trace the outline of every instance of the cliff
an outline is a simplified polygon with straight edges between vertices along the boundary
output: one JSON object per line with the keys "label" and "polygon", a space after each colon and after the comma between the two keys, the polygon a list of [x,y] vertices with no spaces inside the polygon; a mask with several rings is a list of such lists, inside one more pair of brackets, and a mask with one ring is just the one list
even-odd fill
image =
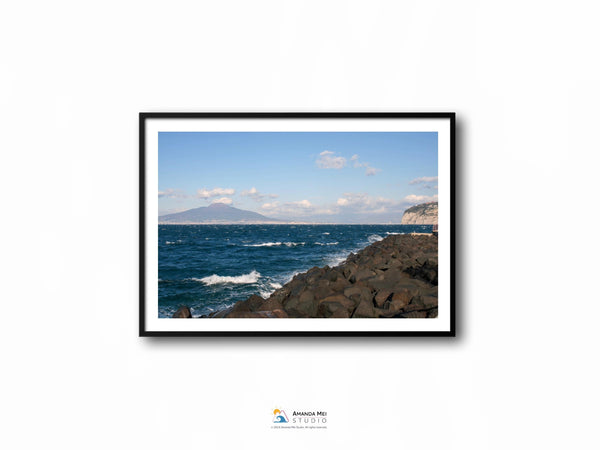
{"label": "cliff", "polygon": [[405,211],[401,220],[401,224],[414,225],[421,225],[438,224],[438,202],[433,202],[431,203],[427,203],[414,206]]}
{"label": "cliff", "polygon": [[[438,238],[432,235],[392,235],[367,247],[356,254],[351,254],[340,266],[319,268],[315,267],[304,273],[296,275],[293,279],[266,299],[254,295],[226,310],[215,312],[203,317],[222,318],[422,318],[437,317],[438,294],[437,287],[438,264],[437,260]],[[182,314],[178,317],[190,317]]]}

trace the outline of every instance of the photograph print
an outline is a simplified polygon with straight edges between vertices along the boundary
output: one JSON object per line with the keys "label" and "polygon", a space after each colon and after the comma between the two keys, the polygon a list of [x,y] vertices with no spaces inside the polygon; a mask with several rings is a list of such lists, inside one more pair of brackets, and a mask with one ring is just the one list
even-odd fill
{"label": "photograph print", "polygon": [[454,335],[453,260],[453,113],[413,114],[273,114],[141,113],[140,120],[142,269],[141,274],[140,335],[290,334],[347,335]]}

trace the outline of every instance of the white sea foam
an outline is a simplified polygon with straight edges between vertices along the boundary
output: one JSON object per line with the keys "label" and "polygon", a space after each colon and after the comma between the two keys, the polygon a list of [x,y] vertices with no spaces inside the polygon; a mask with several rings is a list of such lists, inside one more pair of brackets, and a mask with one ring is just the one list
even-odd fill
{"label": "white sea foam", "polygon": [[256,283],[261,276],[259,272],[254,270],[247,274],[236,276],[221,276],[214,274],[210,276],[198,279],[199,278],[191,278],[191,280],[201,282],[206,285],[225,284],[249,284]]}
{"label": "white sea foam", "polygon": [[279,283],[270,281],[266,284],[262,286],[259,287],[259,295],[264,298],[266,299],[278,289],[279,289],[283,286]]}
{"label": "white sea foam", "polygon": [[350,251],[347,252],[331,254],[324,262],[327,266],[331,267],[335,267],[339,265],[345,261],[349,255]]}
{"label": "white sea foam", "polygon": [[386,235],[401,235],[406,233],[390,232],[386,232]]}
{"label": "white sea foam", "polygon": [[286,284],[291,281],[297,275],[303,273],[303,271],[295,271],[291,273],[286,275],[284,284]]}
{"label": "white sea foam", "polygon": [[380,241],[384,238],[382,236],[375,234],[368,236],[368,238],[367,238],[369,243],[373,243],[379,241]]}
{"label": "white sea foam", "polygon": [[264,299],[266,299],[275,291],[272,289],[270,289],[263,287],[258,289],[258,295]]}
{"label": "white sea foam", "polygon": [[328,232],[324,232],[321,234],[326,235],[330,235],[330,233]]}
{"label": "white sea foam", "polygon": [[268,243],[254,244],[249,244],[243,245],[246,247],[264,247],[279,246],[283,244],[280,242],[266,242]]}
{"label": "white sea foam", "polygon": [[329,261],[327,265],[331,267],[335,267],[343,263],[347,258],[347,256],[335,256],[337,257],[332,257],[330,261]]}
{"label": "white sea foam", "polygon": [[327,243],[315,242],[315,245],[326,246],[334,245],[338,245],[340,243],[338,242]]}
{"label": "white sea foam", "polygon": [[302,245],[305,245],[305,242],[297,242],[299,243],[293,242],[265,242],[267,243],[253,244],[248,244],[243,246],[250,247],[261,247],[284,246],[290,247]]}

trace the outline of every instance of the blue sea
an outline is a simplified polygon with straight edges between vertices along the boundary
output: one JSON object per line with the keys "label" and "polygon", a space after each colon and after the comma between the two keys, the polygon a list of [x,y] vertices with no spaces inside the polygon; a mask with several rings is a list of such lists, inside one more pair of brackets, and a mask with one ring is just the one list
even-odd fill
{"label": "blue sea", "polygon": [[415,232],[431,232],[432,225],[159,225],[158,243],[159,265],[158,293],[159,297],[159,317],[171,317],[179,306],[188,305],[195,317],[228,307],[240,300],[244,300],[254,293],[265,298],[293,278],[295,274],[302,273],[315,266],[334,266],[342,263],[351,252],[355,252],[391,234],[401,234]]}

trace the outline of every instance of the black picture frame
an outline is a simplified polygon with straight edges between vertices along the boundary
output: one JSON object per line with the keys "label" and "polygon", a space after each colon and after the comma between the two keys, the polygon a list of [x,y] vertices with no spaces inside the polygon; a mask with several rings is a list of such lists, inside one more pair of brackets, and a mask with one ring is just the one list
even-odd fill
{"label": "black picture frame", "polygon": [[[455,269],[456,235],[455,225],[456,221],[456,181],[455,177],[456,167],[456,114],[452,112],[213,112],[139,112],[139,337],[196,337],[259,336],[263,337],[270,336],[283,337],[287,336],[318,337],[349,337],[353,336],[378,337],[404,336],[411,337],[456,337],[456,273]],[[438,119],[447,120],[449,124],[449,214],[450,229],[448,236],[450,240],[449,275],[449,328],[438,331],[405,331],[334,331],[296,331],[203,331],[149,330],[146,318],[147,308],[146,282],[147,256],[146,248],[147,242],[146,228],[149,224],[146,218],[147,196],[147,122],[153,119],[247,119],[251,120],[272,119],[362,119],[366,120],[383,119]]]}

